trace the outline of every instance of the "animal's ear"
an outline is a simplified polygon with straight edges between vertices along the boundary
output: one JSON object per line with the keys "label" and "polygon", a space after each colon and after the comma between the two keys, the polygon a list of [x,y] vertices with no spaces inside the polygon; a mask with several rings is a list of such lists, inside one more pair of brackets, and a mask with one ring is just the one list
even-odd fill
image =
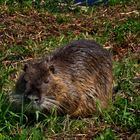
{"label": "animal's ear", "polygon": [[24,72],[26,72],[29,67],[29,65],[30,64],[26,63],[23,68]]}
{"label": "animal's ear", "polygon": [[56,73],[54,66],[55,65],[50,65],[49,68],[50,72],[54,74]]}

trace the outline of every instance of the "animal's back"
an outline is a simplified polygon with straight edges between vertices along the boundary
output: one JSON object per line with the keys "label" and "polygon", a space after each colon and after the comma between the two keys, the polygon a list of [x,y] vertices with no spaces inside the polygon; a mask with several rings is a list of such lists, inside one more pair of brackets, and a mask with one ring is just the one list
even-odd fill
{"label": "animal's back", "polygon": [[[88,40],[81,40],[77,41],[74,41],[71,43],[61,48],[60,48],[50,55],[49,60],[50,63],[54,65],[59,74],[62,78],[64,82],[68,84],[69,91],[67,94],[67,99],[62,97],[64,95],[60,95],[62,96],[57,98],[64,101],[61,101],[68,106],[72,106],[71,110],[69,109],[70,114],[74,116],[85,116],[96,110],[98,105],[103,108],[107,107],[107,106],[112,95],[112,63],[111,54],[96,43],[96,42]],[[68,99],[70,104],[66,103],[67,101]],[[77,106],[78,104],[78,107],[74,107]]]}

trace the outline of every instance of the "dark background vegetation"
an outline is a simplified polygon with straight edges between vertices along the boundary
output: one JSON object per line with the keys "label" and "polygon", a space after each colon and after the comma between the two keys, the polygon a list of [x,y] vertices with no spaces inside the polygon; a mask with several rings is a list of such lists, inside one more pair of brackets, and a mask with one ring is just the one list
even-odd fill
{"label": "dark background vegetation", "polygon": [[[136,140],[140,139],[140,2],[136,0],[110,0],[108,5],[98,4],[90,7],[82,6],[74,6],[72,1],[67,1],[67,6],[59,0],[48,0],[43,3],[40,1],[33,2],[30,0],[24,0],[20,1],[16,0],[0,0],[0,139],[5,140],[23,140],[62,139],[82,139],[89,140],[93,139],[98,140],[108,140],[121,139]],[[42,117],[41,122],[38,116],[44,116],[39,113],[35,114],[36,118],[35,123],[29,124],[28,117],[23,112],[17,113],[12,112],[6,98],[12,92],[18,76],[24,64],[29,60],[42,57],[56,48],[73,40],[82,38],[93,39],[112,52],[113,56],[113,64],[114,86],[116,90],[113,101],[108,110],[103,111],[102,115],[94,114],[92,118],[78,119],[70,119],[68,115],[63,117],[51,115]]]}

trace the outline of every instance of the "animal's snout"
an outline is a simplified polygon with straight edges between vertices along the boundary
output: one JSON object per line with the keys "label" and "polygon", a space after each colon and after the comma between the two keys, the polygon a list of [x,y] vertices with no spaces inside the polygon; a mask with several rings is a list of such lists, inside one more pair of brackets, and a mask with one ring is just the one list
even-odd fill
{"label": "animal's snout", "polygon": [[34,95],[29,95],[25,97],[25,100],[28,102],[39,102],[39,100],[40,100],[38,96]]}

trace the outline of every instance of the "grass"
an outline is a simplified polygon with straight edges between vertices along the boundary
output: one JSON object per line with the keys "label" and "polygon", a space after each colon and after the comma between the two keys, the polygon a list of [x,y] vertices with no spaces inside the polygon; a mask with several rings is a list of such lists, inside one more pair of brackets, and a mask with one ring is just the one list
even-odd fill
{"label": "grass", "polygon": [[[137,1],[133,0],[126,1],[122,0],[110,0],[108,7],[98,6],[90,7],[85,10],[79,8],[74,10],[70,10],[66,6],[62,12],[58,9],[54,9],[53,3],[49,10],[48,7],[32,7],[30,0],[24,1],[23,0],[22,9],[19,2],[14,0],[12,1],[6,0],[8,1],[1,0],[0,11],[0,38],[1,36],[0,45],[0,72],[1,70],[0,79],[0,140],[40,140],[60,138],[74,139],[75,138],[80,139],[84,138],[88,140],[93,139],[98,140],[131,139],[140,139],[140,59],[140,27],[138,10],[139,10]],[[7,101],[7,96],[13,91],[16,80],[23,66],[28,60],[43,57],[54,49],[75,39],[81,39],[79,38],[94,39],[105,47],[109,47],[113,55],[113,63],[114,85],[117,89],[109,109],[104,111],[102,115],[96,114],[91,118],[77,119],[70,119],[69,116],[56,116],[55,113],[47,116],[38,112],[31,118],[35,121],[30,122],[28,117],[22,112],[13,112]]]}

